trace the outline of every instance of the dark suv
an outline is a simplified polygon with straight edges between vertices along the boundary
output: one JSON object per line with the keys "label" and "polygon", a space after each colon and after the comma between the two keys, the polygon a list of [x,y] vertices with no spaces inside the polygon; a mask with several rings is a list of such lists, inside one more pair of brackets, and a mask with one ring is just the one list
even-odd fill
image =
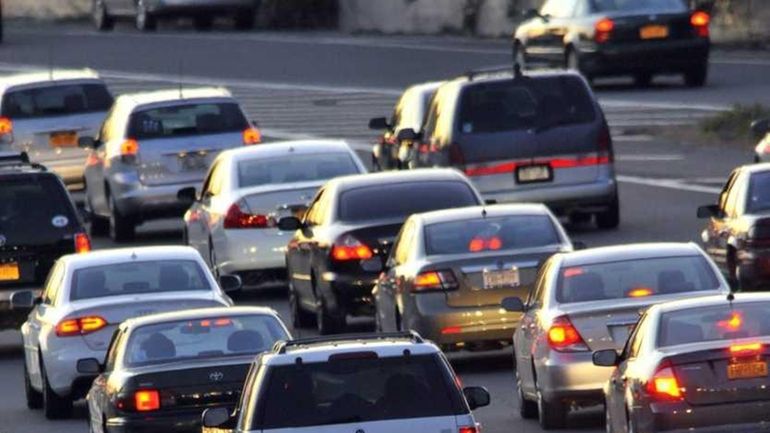
{"label": "dark suv", "polygon": [[90,242],[75,206],[61,179],[56,175],[47,171],[44,166],[30,162],[26,153],[6,153],[0,153],[0,329],[17,327],[25,318],[26,312],[11,311],[9,299],[14,291],[24,288],[38,289],[42,287],[52,265],[61,255],[90,251]]}
{"label": "dark suv", "polygon": [[[501,202],[543,202],[556,213],[568,216],[574,221],[589,221],[593,215],[599,228],[615,228],[619,223],[619,202],[614,170],[612,141],[604,114],[586,80],[577,73],[561,71],[546,71],[523,74],[518,67],[513,75],[509,71],[480,71],[449,81],[438,89],[429,108],[422,131],[413,138],[421,140],[418,153],[418,165],[452,167],[462,170],[486,199]],[[411,131],[401,131],[401,138],[410,138]]]}

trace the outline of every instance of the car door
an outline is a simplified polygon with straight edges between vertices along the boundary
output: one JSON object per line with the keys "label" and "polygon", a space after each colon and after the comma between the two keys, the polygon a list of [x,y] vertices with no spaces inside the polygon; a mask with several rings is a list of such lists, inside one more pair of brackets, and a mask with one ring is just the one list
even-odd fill
{"label": "car door", "polygon": [[225,246],[225,241],[222,230],[218,230],[222,225],[225,209],[218,209],[217,202],[221,195],[222,191],[223,177],[227,174],[223,172],[224,163],[218,160],[211,169],[207,180],[202,188],[200,198],[190,210],[190,223],[195,239],[191,245],[199,251],[213,269],[216,265],[217,251],[221,251]]}
{"label": "car door", "polygon": [[403,300],[401,300],[402,290],[405,282],[405,278],[403,266],[407,263],[413,244],[412,240],[416,224],[411,220],[405,223],[401,231],[394,242],[391,254],[387,261],[387,268],[379,280],[377,288],[377,311],[380,329],[384,331],[399,331],[398,312],[404,313]]}
{"label": "car door", "polygon": [[59,293],[63,284],[64,274],[64,267],[61,262],[57,262],[50,274],[43,291],[40,303],[31,311],[26,324],[27,328],[27,336],[24,342],[26,354],[26,358],[28,372],[30,379],[37,387],[42,388],[42,384],[40,351],[45,349],[44,342],[40,341],[41,334],[53,332],[51,328],[55,326],[55,322],[52,318],[56,313],[56,306]]}
{"label": "car door", "polygon": [[103,361],[104,369],[102,373],[95,378],[89,391],[87,399],[89,410],[89,420],[93,433],[108,433],[103,429],[104,425],[102,420],[107,418],[110,414],[108,408],[112,401],[113,396],[110,391],[109,386],[109,380],[111,375],[114,370],[119,350],[121,345],[124,341],[125,332],[118,328],[114,333],[107,350],[105,359]]}
{"label": "car door", "polygon": [[739,196],[741,172],[734,172],[730,177],[723,191],[720,195],[719,206],[720,214],[709,219],[709,240],[708,244],[709,253],[716,262],[724,268],[728,267],[727,259],[728,247],[728,243],[732,234],[731,227],[733,225]]}
{"label": "car door", "polygon": [[623,431],[627,423],[626,401],[625,396],[629,386],[629,378],[627,373],[630,365],[634,363],[640,355],[644,336],[643,328],[646,321],[646,316],[643,316],[628,339],[621,355],[621,362],[614,370],[608,382],[608,393],[606,397],[607,410],[610,411],[613,431]]}
{"label": "car door", "polygon": [[91,211],[99,215],[108,215],[110,211],[106,196],[104,169],[105,170],[106,147],[105,143],[114,138],[116,134],[115,127],[115,110],[114,106],[107,115],[103,123],[98,135],[95,139],[94,148],[90,150],[85,165],[84,174],[86,185],[87,205]]}
{"label": "car door", "polygon": [[318,193],[305,214],[303,222],[304,227],[296,231],[294,236],[287,247],[287,256],[289,259],[289,266],[291,273],[290,277],[302,301],[306,301],[315,300],[311,279],[311,260],[314,250],[318,244],[314,236],[317,229],[323,222],[324,207],[326,193],[323,188]]}
{"label": "car door", "polygon": [[521,381],[522,391],[527,394],[531,394],[535,392],[533,365],[533,357],[534,345],[537,339],[538,322],[544,303],[546,287],[548,280],[547,275],[552,266],[549,259],[541,268],[536,279],[528,298],[525,304],[527,309],[521,319],[519,327],[515,333],[514,345],[517,358],[516,360],[517,370]]}

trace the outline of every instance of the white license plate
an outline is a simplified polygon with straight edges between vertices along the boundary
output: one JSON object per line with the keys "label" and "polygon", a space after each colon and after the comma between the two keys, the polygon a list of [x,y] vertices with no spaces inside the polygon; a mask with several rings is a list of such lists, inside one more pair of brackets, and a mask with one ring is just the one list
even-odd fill
{"label": "white license plate", "polygon": [[516,179],[518,183],[543,182],[550,181],[552,177],[551,167],[547,165],[530,165],[528,166],[522,166],[517,169],[516,174]]}
{"label": "white license plate", "polygon": [[493,289],[514,287],[518,287],[520,284],[519,272],[517,268],[502,270],[484,270],[483,275],[483,289]]}

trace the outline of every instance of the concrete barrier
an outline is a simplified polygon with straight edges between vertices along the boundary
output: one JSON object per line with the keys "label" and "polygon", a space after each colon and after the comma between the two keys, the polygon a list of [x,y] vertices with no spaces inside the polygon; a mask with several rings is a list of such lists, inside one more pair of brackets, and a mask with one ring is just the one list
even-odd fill
{"label": "concrete barrier", "polygon": [[40,19],[53,19],[80,18],[86,16],[89,12],[91,4],[91,0],[3,0],[3,13],[4,17],[19,18],[17,17]]}

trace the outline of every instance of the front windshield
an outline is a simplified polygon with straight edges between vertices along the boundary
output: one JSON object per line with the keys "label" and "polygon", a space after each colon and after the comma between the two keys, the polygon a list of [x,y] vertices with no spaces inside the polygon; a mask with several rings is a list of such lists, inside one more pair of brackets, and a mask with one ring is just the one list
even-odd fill
{"label": "front windshield", "polygon": [[690,309],[667,312],[661,315],[657,347],[662,347],[701,342],[763,337],[770,337],[770,303],[764,302],[734,304],[730,305],[726,300],[723,305],[708,307],[699,307]]}

